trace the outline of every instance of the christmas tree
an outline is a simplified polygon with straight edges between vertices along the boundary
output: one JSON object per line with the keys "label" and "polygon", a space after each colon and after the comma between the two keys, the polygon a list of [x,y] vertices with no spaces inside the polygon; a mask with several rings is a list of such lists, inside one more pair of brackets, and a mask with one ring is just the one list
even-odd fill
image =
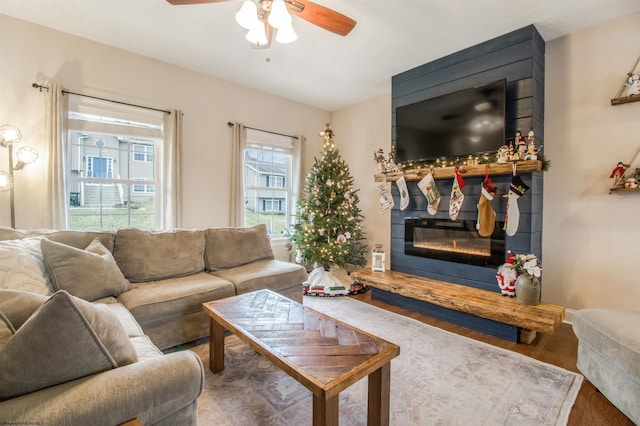
{"label": "christmas tree", "polygon": [[353,179],[350,174],[348,165],[341,157],[333,142],[333,133],[329,122],[320,134],[324,139],[322,160],[314,159],[314,164],[306,179],[303,198],[298,204],[297,224],[291,239],[298,252],[297,260],[316,267],[321,267],[328,272],[334,265],[344,269],[349,265],[363,266],[367,263],[364,254],[366,247],[362,242],[364,237],[361,224],[362,216],[358,204],[357,190],[353,190]]}

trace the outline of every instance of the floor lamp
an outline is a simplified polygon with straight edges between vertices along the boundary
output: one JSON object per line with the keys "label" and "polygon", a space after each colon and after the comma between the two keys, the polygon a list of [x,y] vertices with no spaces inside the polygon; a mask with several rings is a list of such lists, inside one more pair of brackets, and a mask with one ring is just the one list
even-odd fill
{"label": "floor lamp", "polygon": [[14,188],[14,170],[21,170],[28,164],[33,163],[38,157],[38,152],[34,148],[27,146],[22,146],[16,153],[17,162],[14,166],[13,151],[13,145],[21,141],[21,133],[17,127],[9,125],[2,125],[0,128],[0,146],[8,148],[9,164],[9,172],[0,171],[0,191],[10,191],[10,209],[11,227],[15,229],[15,211]]}

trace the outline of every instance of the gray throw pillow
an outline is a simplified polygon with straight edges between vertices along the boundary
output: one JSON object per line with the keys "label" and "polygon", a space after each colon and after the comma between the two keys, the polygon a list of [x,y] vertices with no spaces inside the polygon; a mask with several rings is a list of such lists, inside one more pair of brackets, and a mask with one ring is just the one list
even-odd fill
{"label": "gray throw pillow", "polygon": [[43,238],[41,245],[45,265],[49,273],[53,287],[57,290],[65,290],[73,295],[89,301],[110,296],[117,297],[123,292],[129,290],[131,286],[118,267],[112,255],[96,237],[84,250],[48,240]]}
{"label": "gray throw pillow", "polygon": [[12,398],[72,380],[136,362],[137,354],[124,329],[113,312],[105,305],[91,303],[75,297],[64,291],[58,291],[52,296],[14,333],[0,350],[0,401]]}
{"label": "gray throw pillow", "polygon": [[48,299],[48,296],[19,290],[4,289],[0,289],[0,310],[16,330],[20,328],[25,321]]}
{"label": "gray throw pillow", "polygon": [[208,268],[213,271],[235,267],[250,263],[254,261],[268,259],[274,259],[274,255],[268,235],[266,224],[259,224],[252,227],[236,228],[211,228],[205,230],[206,249],[205,249]]}

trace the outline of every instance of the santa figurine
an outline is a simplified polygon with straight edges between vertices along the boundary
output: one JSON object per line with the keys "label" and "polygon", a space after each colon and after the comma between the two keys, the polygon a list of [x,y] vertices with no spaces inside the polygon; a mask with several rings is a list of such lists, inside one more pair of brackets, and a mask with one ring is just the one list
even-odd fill
{"label": "santa figurine", "polygon": [[626,169],[625,165],[621,162],[618,162],[616,166],[612,171],[610,175],[610,178],[614,179],[614,187],[622,185],[625,179],[625,173]]}
{"label": "santa figurine", "polygon": [[513,268],[515,260],[513,253],[509,250],[509,255],[507,259],[504,264],[500,266],[496,275],[497,280],[503,296],[515,297],[515,283],[517,276],[517,271]]}

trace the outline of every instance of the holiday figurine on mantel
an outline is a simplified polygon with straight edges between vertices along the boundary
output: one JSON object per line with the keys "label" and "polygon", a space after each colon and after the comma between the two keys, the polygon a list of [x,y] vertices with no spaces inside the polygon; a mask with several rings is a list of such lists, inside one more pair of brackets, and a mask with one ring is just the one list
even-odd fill
{"label": "holiday figurine on mantel", "polygon": [[627,166],[621,162],[618,162],[616,166],[612,171],[609,177],[615,180],[614,181],[613,187],[620,187],[624,185],[625,177],[625,173]]}

